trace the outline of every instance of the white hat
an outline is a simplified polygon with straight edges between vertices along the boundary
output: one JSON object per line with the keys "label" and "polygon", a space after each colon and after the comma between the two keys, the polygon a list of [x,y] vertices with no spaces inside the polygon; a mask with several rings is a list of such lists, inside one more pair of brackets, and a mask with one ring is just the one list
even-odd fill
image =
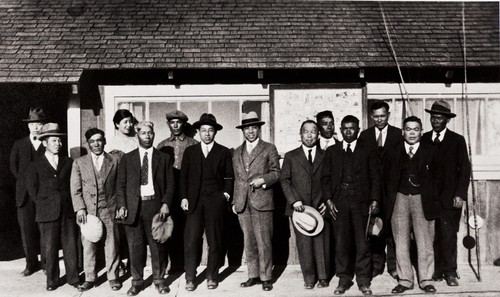
{"label": "white hat", "polygon": [[79,225],[81,229],[81,232],[84,238],[89,241],[95,243],[99,241],[102,237],[103,233],[103,224],[101,220],[97,217],[91,214],[87,214],[86,218],[86,222],[85,224],[81,223]]}
{"label": "white hat", "polygon": [[294,211],[292,215],[292,220],[293,224],[298,231],[303,234],[307,236],[314,236],[320,233],[324,226],[324,221],[321,215],[317,210],[310,206],[304,205],[305,211],[301,212]]}

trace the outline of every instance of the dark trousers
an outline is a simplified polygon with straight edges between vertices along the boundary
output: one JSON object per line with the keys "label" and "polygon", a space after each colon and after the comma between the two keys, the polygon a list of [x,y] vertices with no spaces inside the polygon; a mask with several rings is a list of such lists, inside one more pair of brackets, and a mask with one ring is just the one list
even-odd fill
{"label": "dark trousers", "polygon": [[26,259],[26,268],[31,269],[35,269],[38,263],[38,254],[40,251],[41,257],[41,262],[43,267],[45,264],[45,257],[44,248],[40,241],[40,233],[38,223],[35,222],[36,210],[35,204],[32,200],[28,200],[23,206],[17,208],[17,215],[18,221],[20,228],[23,246],[24,251]]}
{"label": "dark trousers", "polygon": [[373,268],[373,274],[382,274],[387,261],[387,271],[396,271],[396,264],[395,245],[390,224],[384,224],[385,231],[378,237],[370,237],[370,248],[372,256]]}
{"label": "dark trousers", "polygon": [[196,269],[200,262],[201,255],[200,251],[203,243],[203,233],[205,230],[208,246],[208,258],[206,272],[207,279],[212,280],[217,280],[222,256],[222,245],[224,221],[224,211],[227,206],[227,202],[225,196],[220,192],[216,192],[211,194],[201,195],[193,212],[186,217],[186,224],[184,232],[184,246],[186,281],[194,281],[196,277]]}
{"label": "dark trousers", "polygon": [[461,214],[461,209],[451,210],[445,209],[440,212],[440,218],[436,220],[435,225],[436,230],[435,235],[434,247],[435,261],[435,270],[434,275],[438,277],[441,276],[457,276],[457,232],[459,231],[459,227]]}
{"label": "dark trousers", "polygon": [[[336,239],[336,272],[339,279],[339,284],[347,286],[352,285],[352,280],[356,273],[356,280],[359,286],[371,284],[372,272],[371,255],[368,242],[365,235],[365,231],[368,214],[368,209],[364,203],[349,201],[345,201],[345,205],[341,207],[337,206],[339,209],[337,220],[334,221],[334,227]],[[352,198],[347,192],[341,191],[341,199],[348,200]],[[355,252],[355,261],[350,257]]]}
{"label": "dark trousers", "polygon": [[45,251],[46,264],[45,266],[47,277],[47,285],[52,286],[58,286],[60,273],[59,264],[59,257],[58,253],[60,244],[62,245],[64,263],[66,271],[66,282],[73,285],[79,283],[78,268],[77,237],[77,230],[75,218],[60,217],[58,220],[51,222],[47,222],[39,223],[42,241]]}
{"label": "dark trousers", "polygon": [[164,282],[165,271],[167,266],[166,245],[156,242],[152,237],[151,231],[152,221],[152,217],[147,217],[143,214],[155,212],[151,209],[155,207],[153,201],[140,201],[138,217],[133,225],[125,225],[125,230],[127,237],[129,251],[129,255],[131,263],[132,285],[141,286],[144,284],[144,268],[146,264],[147,250],[147,244],[150,248],[154,284],[159,284]]}
{"label": "dark trousers", "polygon": [[301,233],[294,227],[299,260],[304,280],[305,283],[314,284],[317,279],[325,280],[329,277],[330,271],[330,224],[325,220],[324,228],[322,232],[313,237],[307,236]]}
{"label": "dark trousers", "polygon": [[170,209],[170,213],[175,226],[173,229],[172,234],[168,242],[168,254],[170,259],[171,267],[171,271],[177,271],[179,272],[184,270],[184,232],[186,220],[186,216],[180,207],[181,201],[179,194],[177,190],[179,186],[180,170],[174,168],[174,176],[176,188],[172,203],[172,208]]}

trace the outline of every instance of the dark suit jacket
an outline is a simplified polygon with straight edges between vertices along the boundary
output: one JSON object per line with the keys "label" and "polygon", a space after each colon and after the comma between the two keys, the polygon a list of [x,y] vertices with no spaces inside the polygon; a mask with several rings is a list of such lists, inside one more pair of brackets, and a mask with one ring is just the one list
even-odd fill
{"label": "dark suit jacket", "polygon": [[[393,126],[388,125],[386,140],[383,147],[386,151],[394,148],[399,145],[403,142],[402,134],[402,130]],[[376,127],[372,125],[372,127],[362,131],[358,137],[358,141],[365,143],[371,147],[376,148],[378,147],[377,140],[375,136],[376,135],[375,131]]]}
{"label": "dark suit jacket", "polygon": [[[198,201],[201,182],[201,166],[203,155],[200,142],[197,144],[189,147],[185,150],[181,167],[180,190],[180,195],[181,199],[187,198],[189,206],[187,213],[188,214],[192,213],[195,209]],[[213,154],[213,164],[212,168],[215,172],[219,184],[221,196],[225,192],[232,196],[233,188],[234,176],[230,150],[224,146],[223,146],[215,142],[212,149],[209,154]]]}
{"label": "dark suit jacket", "polygon": [[67,218],[74,217],[74,212],[71,199],[70,190],[70,177],[73,160],[69,157],[60,155],[59,158],[57,170],[54,169],[45,156],[34,162],[30,166],[27,171],[26,182],[27,188],[31,199],[35,201],[36,207],[36,222],[49,222],[56,221],[62,215]]}
{"label": "dark suit jacket", "polygon": [[[31,162],[35,160],[35,150],[31,143],[29,137],[24,137],[24,138],[17,140],[14,144],[11,151],[10,158],[10,169],[12,173],[16,179],[16,205],[19,207],[23,206],[27,201],[29,197],[26,186],[26,171],[29,166]],[[41,144],[38,150],[39,150],[40,155],[43,155],[45,151],[45,147]]]}
{"label": "dark suit jacket", "polygon": [[[374,200],[380,202],[381,190],[380,160],[372,151],[372,149],[362,142],[358,141],[356,145],[355,149],[351,158],[354,158],[354,172],[355,178],[359,183],[359,190],[367,211],[369,203]],[[323,200],[332,199],[337,208],[348,207],[347,202],[340,199],[340,194],[343,170],[343,162],[345,154],[342,144],[329,147],[326,151],[323,159],[322,178]]]}
{"label": "dark suit jacket", "polygon": [[[122,157],[118,166],[118,172],[116,194],[117,208],[125,207],[128,211],[127,218],[121,222],[124,224],[131,225],[135,223],[139,213],[139,203],[141,199],[140,186],[140,177],[141,163],[139,149],[135,149]],[[174,191],[174,182],[173,163],[168,155],[154,148],[151,161],[153,178],[153,183],[155,194],[155,199],[151,201],[155,204],[154,211],[143,215],[151,220],[153,216],[158,213],[163,203],[166,203],[170,210]]]}
{"label": "dark suit jacket", "polygon": [[[432,174],[432,162],[434,154],[434,149],[432,145],[421,142],[419,147],[415,156],[418,156],[418,178],[420,185],[420,191],[425,218],[428,220],[435,220],[439,215],[440,207],[440,203],[436,196],[435,187],[435,183]],[[406,155],[404,143],[403,143],[387,152],[388,158],[385,158],[384,166],[387,173],[384,179],[384,184],[387,194],[384,198],[384,218],[388,224],[391,218],[397,194],[401,176],[400,176],[403,159]]]}
{"label": "dark suit jacket", "polygon": [[[91,153],[75,160],[73,164],[71,176],[71,193],[73,205],[75,212],[81,209],[85,209],[90,214],[97,216],[98,196],[98,189],[97,182],[100,177],[95,174],[94,166]],[[102,173],[106,204],[111,218],[115,218],[116,204],[116,195],[115,195],[118,164],[118,156],[103,152],[104,156],[101,168]]]}
{"label": "dark suit jacket", "polygon": [[293,211],[292,205],[297,201],[302,201],[303,205],[308,205],[318,210],[319,205],[324,202],[321,190],[321,171],[324,153],[321,149],[316,149],[316,154],[312,166],[309,163],[301,146],[285,154],[281,177],[281,185],[286,198],[289,204],[285,211],[285,215],[291,215]]}
{"label": "dark suit jacket", "polygon": [[[467,200],[467,196],[470,179],[471,170],[471,166],[467,152],[466,143],[464,137],[448,129],[444,136],[443,140],[435,152],[433,167],[433,172],[437,185],[437,194],[444,209],[453,209],[453,200],[456,195],[464,200]],[[422,139],[422,143],[433,144],[432,135],[432,130],[423,135]]]}
{"label": "dark suit jacket", "polygon": [[[279,180],[280,172],[279,156],[275,146],[260,139],[259,142],[253,150],[251,155],[251,159],[248,173],[245,169],[245,165],[243,159],[243,153],[246,149],[245,142],[234,151],[232,161],[235,174],[234,194],[232,204],[235,205],[236,212],[242,212],[247,202],[251,203],[254,208],[261,211],[268,211],[274,209],[273,191],[273,185]],[[265,179],[266,188],[261,187],[257,188],[252,191],[248,183],[256,177],[261,177]]]}

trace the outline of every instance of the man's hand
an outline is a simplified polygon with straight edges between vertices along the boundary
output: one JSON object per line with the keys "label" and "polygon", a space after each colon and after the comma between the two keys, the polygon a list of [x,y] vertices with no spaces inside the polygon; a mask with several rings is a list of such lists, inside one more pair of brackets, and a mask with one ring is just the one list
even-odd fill
{"label": "man's hand", "polygon": [[87,211],[84,209],[80,209],[79,211],[78,209],[76,216],[77,220],[77,224],[86,224],[87,220],[86,219]]}
{"label": "man's hand", "polygon": [[303,212],[305,210],[305,206],[304,208],[302,201],[298,201],[294,202],[292,206],[293,206],[294,210],[295,211],[299,212]]}
{"label": "man's hand", "polygon": [[230,199],[230,195],[227,193],[225,192],[223,193],[227,201],[231,200]]}
{"label": "man's hand", "polygon": [[335,205],[331,199],[329,199],[326,201],[327,209],[328,207],[328,212],[332,217],[335,221],[336,220],[338,211]]}
{"label": "man's hand", "polygon": [[375,215],[379,213],[380,211],[380,209],[378,201],[372,201],[369,207],[369,212]]}
{"label": "man's hand", "polygon": [[237,211],[236,210],[235,205],[232,205],[232,209],[233,213],[237,215]]}
{"label": "man's hand", "polygon": [[183,198],[181,201],[181,205],[180,205],[182,210],[184,211],[188,211],[188,202],[187,198]]}
{"label": "man's hand", "polygon": [[167,204],[165,203],[163,203],[160,209],[160,218],[162,222],[165,222],[167,219],[169,215],[169,209]]}
{"label": "man's hand", "polygon": [[321,203],[318,208],[318,210],[322,217],[323,216],[327,213],[326,212],[327,208],[325,204],[323,203]]}
{"label": "man's hand", "polygon": [[463,206],[464,202],[465,201],[461,198],[457,196],[455,196],[453,202],[453,207],[456,208],[461,208]]}
{"label": "man's hand", "polygon": [[265,185],[265,180],[263,178],[259,177],[254,179],[250,182],[250,186],[254,188],[260,188],[264,183]]}
{"label": "man's hand", "polygon": [[121,208],[117,210],[116,219],[125,220],[128,214],[128,213],[127,209],[124,207],[119,207]]}

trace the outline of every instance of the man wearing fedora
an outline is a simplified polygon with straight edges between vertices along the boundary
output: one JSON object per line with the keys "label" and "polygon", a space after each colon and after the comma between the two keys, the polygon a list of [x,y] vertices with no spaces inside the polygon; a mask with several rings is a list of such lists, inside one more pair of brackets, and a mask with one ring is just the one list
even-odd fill
{"label": "man wearing fedora", "polygon": [[183,155],[186,148],[198,143],[198,141],[186,135],[185,130],[188,120],[188,116],[180,110],[174,110],[166,113],[167,123],[171,133],[171,136],[160,142],[157,147],[161,151],[167,153],[173,161],[175,181],[175,191],[172,204],[174,206],[171,210],[171,214],[175,227],[168,243],[168,251],[171,263],[170,273],[175,272],[180,272],[184,271],[184,242],[183,237],[185,225],[185,216],[180,207],[180,197],[179,193],[180,179],[180,173]]}
{"label": "man wearing fedora", "polygon": [[435,262],[434,280],[439,281],[444,278],[449,286],[458,286],[457,261],[457,234],[459,227],[462,206],[467,197],[471,171],[471,165],[468,156],[464,137],[448,129],[447,124],[457,115],[452,113],[450,105],[446,100],[439,100],[433,103],[431,109],[425,109],[430,115],[432,130],[424,134],[422,138],[422,143],[434,144],[435,152],[433,167],[434,180],[437,188],[437,195],[441,205],[441,212],[435,223],[436,227],[436,239],[434,244]]}
{"label": "man wearing fedora", "polygon": [[[285,154],[282,171],[281,180],[281,185],[284,193],[289,205],[286,209],[285,214],[289,216],[294,212],[304,213],[306,205],[320,211],[323,215],[326,209],[321,190],[321,169],[323,161],[324,151],[318,148],[316,144],[319,134],[319,128],[316,122],[310,120],[303,122],[300,128],[301,146]],[[300,224],[294,226],[299,259],[304,280],[304,289],[313,289],[316,282],[318,280],[317,288],[324,288],[329,286],[328,279],[330,271],[330,225],[320,216],[318,220],[323,221],[324,229],[315,235],[314,229],[310,231],[302,229]]]}
{"label": "man wearing fedora", "polygon": [[272,289],[272,268],[273,264],[272,257],[273,215],[274,206],[273,193],[273,185],[279,180],[280,174],[279,156],[275,146],[260,139],[260,127],[266,123],[258,118],[257,113],[253,111],[243,115],[242,123],[235,128],[242,130],[245,142],[235,149],[232,160],[235,174],[234,196],[232,203],[233,212],[237,214],[244,236],[244,247],[248,269],[248,275],[249,279],[245,282],[241,283],[241,287],[251,287],[261,280],[263,290],[268,291]]}
{"label": "man wearing fedora", "polygon": [[47,123],[41,129],[37,139],[41,141],[45,149],[44,155],[32,163],[26,173],[26,183],[30,198],[36,203],[36,220],[39,224],[41,232],[41,241],[44,247],[46,262],[47,284],[46,289],[50,291],[55,290],[59,285],[59,247],[61,242],[64,258],[66,273],[66,282],[76,288],[79,284],[79,280],[77,264],[77,234],[74,210],[72,204],[70,190],[70,177],[73,160],[62,153],[63,145],[62,138],[65,134],[60,131],[58,123]]}
{"label": "man wearing fedora", "polygon": [[[339,278],[339,283],[334,292],[335,295],[344,294],[353,284],[352,280],[355,274],[358,286],[361,292],[366,295],[372,294],[371,287],[372,273],[371,256],[368,242],[365,236],[365,229],[369,212],[378,213],[381,188],[380,159],[375,156],[369,146],[362,142],[357,141],[359,130],[359,121],[355,116],[349,115],[343,118],[341,122],[341,131],[343,138],[341,145],[335,145],[328,148],[323,159],[322,178],[322,184],[323,198],[327,203],[330,215],[334,218],[334,227],[336,239],[336,273]],[[355,260],[350,258],[355,253]]]}
{"label": "man wearing fedora", "polygon": [[175,186],[172,162],[169,156],[153,147],[155,133],[153,123],[149,121],[143,121],[136,124],[135,129],[139,144],[138,148],[124,155],[120,161],[118,168],[116,195],[118,213],[117,217],[125,226],[131,263],[132,285],[126,295],[135,296],[144,288],[144,270],[147,254],[147,244],[150,248],[151,261],[154,284],[160,294],[167,294],[169,290],[164,278],[168,260],[165,245],[154,240],[151,232],[154,215],[159,214],[162,221],[166,221],[169,215]]}
{"label": "man wearing fedora", "polygon": [[[389,104],[381,100],[377,100],[370,105],[370,116],[374,123],[373,126],[361,132],[359,136],[359,141],[368,144],[376,153],[379,157],[382,164],[388,150],[392,149],[402,144],[402,130],[393,126],[388,123],[390,116]],[[370,240],[370,246],[372,254],[373,269],[372,273],[374,277],[383,273],[386,260],[387,258],[387,269],[389,274],[395,279],[397,279],[395,252],[395,245],[390,226],[387,223],[383,233],[378,237],[372,237]],[[382,169],[382,181],[387,174]],[[382,211],[386,208],[381,204]],[[384,190],[381,196],[385,196]],[[387,255],[385,251],[387,245]]]}
{"label": "man wearing fedora", "polygon": [[412,263],[410,259],[410,244],[411,240],[410,233],[413,232],[417,248],[418,263],[417,269],[419,285],[427,294],[436,292],[432,276],[434,269],[434,253],[433,249],[435,220],[439,214],[440,202],[435,198],[434,181],[432,174],[432,164],[434,148],[431,144],[421,142],[422,128],[422,123],[420,119],[414,116],[410,116],[403,121],[403,132],[404,142],[386,152],[387,156],[384,160],[385,174],[384,186],[387,193],[382,204],[384,217],[386,224],[391,224],[396,246],[396,256],[398,280],[398,284],[391,292],[400,294],[413,288],[414,278]]}
{"label": "man wearing fedora", "polygon": [[197,122],[193,123],[193,128],[198,129],[201,143],[187,147],[182,160],[180,186],[181,207],[186,214],[186,224],[184,232],[184,242],[186,290],[191,291],[195,290],[196,269],[200,262],[203,239],[203,232],[205,231],[208,244],[208,258],[206,271],[207,289],[215,289],[218,285],[218,274],[222,259],[222,246],[224,222],[224,212],[227,208],[232,193],[234,177],[230,150],[214,141],[217,132],[223,128],[212,114],[203,113]]}
{"label": "man wearing fedora", "polygon": [[[29,197],[26,185],[26,171],[31,162],[39,160],[45,154],[45,147],[41,145],[41,141],[36,138],[47,119],[41,107],[30,108],[29,117],[22,121],[27,123],[30,134],[14,142],[10,155],[10,169],[16,180],[16,201],[18,222],[20,227],[21,234],[26,261],[26,268],[20,273],[24,276],[29,276],[39,269],[45,264],[45,255],[43,251],[43,246],[40,245],[40,238],[39,227],[35,220],[36,213],[35,203]],[[38,259],[38,253],[39,249],[41,256],[41,265]]]}
{"label": "man wearing fedora", "polygon": [[323,110],[325,111],[319,112],[316,116],[317,122],[319,129],[319,134],[320,132],[319,138],[317,142],[317,146],[324,151],[330,146],[340,143],[341,142],[334,137],[335,133],[335,124],[333,115],[332,111],[328,110]]}
{"label": "man wearing fedora", "polygon": [[[87,213],[95,216],[101,220],[104,226],[104,250],[108,282],[113,290],[119,290],[122,286],[118,278],[119,256],[119,234],[114,222],[116,208],[115,193],[118,162],[118,156],[104,153],[106,142],[104,131],[96,128],[91,128],[84,134],[91,153],[74,161],[71,174],[71,193],[73,205],[76,215],[78,224],[87,224]],[[97,277],[96,266],[96,254],[97,244],[88,240],[82,235],[83,255],[85,282],[78,287],[79,292],[86,291],[93,287]]]}

